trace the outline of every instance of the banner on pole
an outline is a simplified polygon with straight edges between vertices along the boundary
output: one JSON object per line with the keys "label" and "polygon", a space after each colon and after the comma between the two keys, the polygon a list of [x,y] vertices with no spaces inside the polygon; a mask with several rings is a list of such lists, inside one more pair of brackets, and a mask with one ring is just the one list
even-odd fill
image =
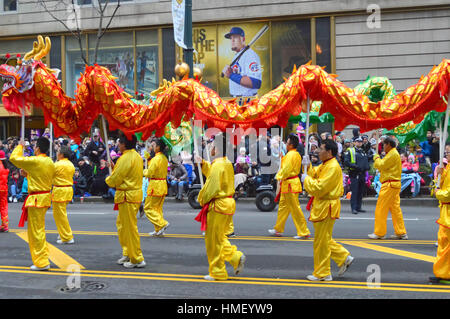
{"label": "banner on pole", "polygon": [[172,0],[172,13],[173,21],[174,37],[175,41],[178,45],[179,46],[185,49],[187,49],[187,47],[184,42],[184,35],[185,29],[184,31],[185,19],[185,0]]}

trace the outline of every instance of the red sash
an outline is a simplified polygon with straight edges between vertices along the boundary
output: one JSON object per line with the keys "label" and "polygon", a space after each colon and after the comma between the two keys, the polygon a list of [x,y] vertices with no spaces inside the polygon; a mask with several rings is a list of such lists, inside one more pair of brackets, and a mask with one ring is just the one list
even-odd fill
{"label": "red sash", "polygon": [[313,203],[314,197],[313,195],[309,200],[306,206],[306,210],[310,211]]}
{"label": "red sash", "polygon": [[25,206],[27,201],[28,197],[32,195],[47,194],[51,192],[49,191],[42,191],[44,192],[39,192],[29,193],[29,194],[25,199],[22,208],[22,213],[19,222],[18,227],[24,227],[26,220],[27,222],[28,214],[28,210],[27,212],[28,207]]}
{"label": "red sash", "polygon": [[166,180],[166,178],[150,178],[150,180]]}
{"label": "red sash", "polygon": [[[277,195],[275,199],[275,202],[279,202],[281,196],[281,192],[282,182],[284,181],[283,179],[280,183],[280,191]],[[284,180],[288,180],[298,178],[298,176],[295,176],[287,178]]]}
{"label": "red sash", "polygon": [[[201,223],[201,228],[199,229],[203,232],[206,231],[207,225],[207,215],[210,204],[210,203],[219,198],[215,198],[217,199],[214,199],[204,205],[199,213],[195,218],[196,221]],[[228,196],[224,198],[233,198],[233,196]]]}
{"label": "red sash", "polygon": [[53,187],[71,187],[74,185],[53,185]]}
{"label": "red sash", "polygon": [[[115,203],[114,206],[113,210],[116,211],[118,211],[119,210],[118,205],[118,203]],[[116,189],[116,191],[124,191],[126,190],[120,189]],[[124,194],[124,200],[126,200],[126,194]]]}
{"label": "red sash", "polygon": [[382,184],[390,182],[400,182],[400,180],[389,180],[382,182]]}

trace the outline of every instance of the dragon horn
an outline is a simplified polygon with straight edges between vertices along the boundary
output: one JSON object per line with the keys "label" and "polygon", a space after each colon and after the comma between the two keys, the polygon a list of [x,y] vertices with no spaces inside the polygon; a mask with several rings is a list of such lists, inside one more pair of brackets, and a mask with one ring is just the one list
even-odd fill
{"label": "dragon horn", "polygon": [[[42,41],[42,47],[39,52],[34,56],[34,60],[40,60],[50,52],[51,46],[51,41],[49,37],[45,37],[45,45],[44,47],[44,42],[41,35],[40,37],[39,35],[38,40],[41,41]],[[40,43],[40,48],[41,46],[41,42]]]}
{"label": "dragon horn", "polygon": [[28,60],[32,57],[37,53],[38,46],[38,42],[34,41],[33,44],[33,49],[27,53],[25,54],[24,59],[24,60]]}

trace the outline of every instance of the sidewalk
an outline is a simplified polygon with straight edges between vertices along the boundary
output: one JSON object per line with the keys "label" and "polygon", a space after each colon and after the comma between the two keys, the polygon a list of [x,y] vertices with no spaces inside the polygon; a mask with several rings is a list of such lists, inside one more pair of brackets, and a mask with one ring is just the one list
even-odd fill
{"label": "sidewalk", "polygon": [[[434,207],[438,207],[439,204],[437,198],[433,198],[429,197],[404,198],[401,198],[401,206],[415,206]],[[112,200],[108,201],[99,196],[92,196],[88,197],[84,197],[84,203],[109,203],[113,204]],[[367,197],[363,199],[363,204],[368,205],[376,205],[377,198],[373,197]],[[240,198],[237,202],[254,202],[256,198]],[[300,204],[307,204],[309,198],[300,197]],[[165,202],[176,202],[175,197],[166,197]],[[350,200],[348,199],[342,199],[341,202],[343,204],[349,204]],[[80,203],[80,198],[75,198],[73,202]],[[184,203],[188,204],[187,198],[183,198]]]}

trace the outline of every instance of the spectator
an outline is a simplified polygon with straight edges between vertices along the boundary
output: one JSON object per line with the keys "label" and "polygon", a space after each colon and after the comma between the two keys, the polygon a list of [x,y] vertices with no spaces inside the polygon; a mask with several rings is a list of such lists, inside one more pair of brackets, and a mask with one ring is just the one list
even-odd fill
{"label": "spectator", "polygon": [[246,195],[244,189],[244,183],[246,182],[248,175],[249,168],[250,168],[248,163],[246,162],[244,157],[240,157],[239,162],[234,165],[234,174],[235,172],[234,181],[234,185],[236,192],[236,194],[238,197]]}
{"label": "spectator", "polygon": [[103,153],[105,149],[105,145],[100,141],[98,132],[94,132],[93,137],[93,139],[91,143],[89,143],[85,151],[85,155],[88,156],[89,160],[91,161],[93,165],[99,166],[100,162],[100,158]]}
{"label": "spectator", "polygon": [[172,192],[175,192],[176,196],[175,195],[176,200],[181,201],[183,197],[184,187],[188,182],[188,174],[186,169],[181,163],[181,159],[177,158],[173,158],[171,162],[170,168],[170,172],[168,176],[169,181]]}
{"label": "spectator", "polygon": [[83,197],[87,189],[87,183],[85,178],[80,172],[79,168],[76,168],[75,171],[73,179],[74,197]]}
{"label": "spectator", "polygon": [[93,169],[89,162],[89,160],[86,155],[78,162],[78,167],[82,176],[85,178],[87,185],[87,190],[89,190],[92,184],[93,180]]}
{"label": "spectator", "polygon": [[426,163],[430,166],[431,166],[431,161],[432,147],[431,142],[432,144],[432,136],[433,132],[431,131],[427,131],[426,138],[426,140],[420,143],[420,146],[422,150],[423,155],[425,158]]}
{"label": "spectator", "polygon": [[185,167],[188,174],[188,180],[190,186],[195,179],[194,167],[192,159],[192,154],[188,153],[189,152],[183,150],[180,154],[183,166]]}
{"label": "spectator", "polygon": [[23,196],[22,192],[22,188],[24,179],[25,178],[20,175],[18,170],[14,170],[8,182],[8,188],[9,202],[16,202],[21,201]]}
{"label": "spectator", "polygon": [[100,165],[99,167],[95,167],[95,172],[93,178],[92,187],[91,185],[90,193],[93,195],[106,196],[108,193],[108,186],[105,182],[106,177],[109,175],[109,170],[104,159],[100,159]]}
{"label": "spectator", "polygon": [[278,167],[272,167],[272,158],[270,140],[270,132],[267,132],[267,135],[261,134],[256,144],[256,154],[251,154],[252,165],[256,167],[260,170],[260,174],[257,178],[257,186],[265,185],[270,184],[272,176],[274,175]]}

